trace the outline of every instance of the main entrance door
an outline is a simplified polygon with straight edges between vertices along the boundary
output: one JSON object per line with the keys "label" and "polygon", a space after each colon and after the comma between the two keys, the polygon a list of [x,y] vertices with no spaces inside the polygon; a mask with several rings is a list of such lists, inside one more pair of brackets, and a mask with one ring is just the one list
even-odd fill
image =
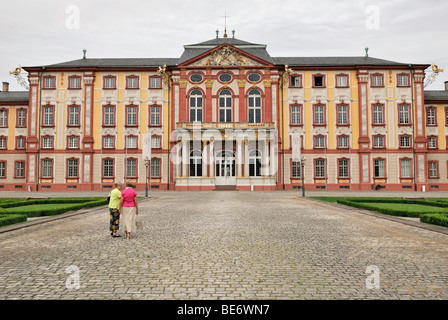
{"label": "main entrance door", "polygon": [[236,186],[235,163],[235,156],[233,151],[220,151],[216,153],[215,162],[215,186]]}

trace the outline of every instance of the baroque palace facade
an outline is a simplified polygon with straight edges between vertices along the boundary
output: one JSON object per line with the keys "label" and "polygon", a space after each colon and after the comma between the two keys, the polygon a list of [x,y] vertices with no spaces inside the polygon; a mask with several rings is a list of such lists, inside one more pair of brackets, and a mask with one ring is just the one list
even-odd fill
{"label": "baroque palace facade", "polygon": [[[250,190],[277,190],[299,188],[304,184],[308,190],[369,190],[379,185],[388,190],[448,190],[448,91],[424,91],[425,69],[431,65],[401,63],[374,58],[367,55],[355,57],[271,57],[265,46],[227,37],[220,38],[204,42],[185,46],[181,58],[99,59],[86,58],[45,66],[23,67],[28,73],[29,91],[9,92],[6,82],[0,95],[0,190],[77,190],[82,191],[110,189],[115,181],[132,180],[139,191],[147,187],[167,190],[204,190],[227,189]],[[151,159],[143,157],[145,146],[151,144]]]}

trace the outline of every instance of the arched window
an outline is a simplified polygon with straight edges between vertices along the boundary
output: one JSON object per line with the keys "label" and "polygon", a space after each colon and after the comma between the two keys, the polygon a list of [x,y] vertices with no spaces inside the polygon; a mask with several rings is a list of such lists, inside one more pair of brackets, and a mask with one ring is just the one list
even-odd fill
{"label": "arched window", "polygon": [[261,123],[261,95],[260,91],[256,89],[253,89],[249,91],[248,98],[248,122],[251,123]]}
{"label": "arched window", "polygon": [[230,90],[225,89],[220,92],[219,97],[219,122],[231,122],[232,120],[232,95],[230,91]]}
{"label": "arched window", "polygon": [[249,154],[249,176],[253,177],[257,177],[261,176],[261,169],[262,165],[261,158],[261,152],[258,150],[251,150]]}
{"label": "arched window", "polygon": [[191,92],[190,97],[190,122],[202,122],[203,97],[202,92],[196,89]]}
{"label": "arched window", "polygon": [[193,177],[201,177],[202,175],[202,155],[201,151],[197,150],[194,150],[190,152],[190,176]]}

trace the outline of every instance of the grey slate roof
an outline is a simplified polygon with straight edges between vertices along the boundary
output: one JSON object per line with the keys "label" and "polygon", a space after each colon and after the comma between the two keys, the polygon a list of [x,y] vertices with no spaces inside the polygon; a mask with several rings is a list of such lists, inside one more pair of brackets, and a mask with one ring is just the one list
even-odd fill
{"label": "grey slate roof", "polygon": [[273,57],[274,60],[277,65],[287,65],[290,67],[309,67],[316,67],[353,66],[406,66],[409,64],[402,63],[386,60],[370,57],[360,56],[354,56],[352,57]]}
{"label": "grey slate roof", "polygon": [[[85,59],[81,59],[64,62],[45,66],[47,68],[84,68],[88,67],[111,68],[126,68],[133,67],[137,68],[158,67],[167,64],[167,66],[175,66],[178,59],[176,58],[87,58]],[[24,67],[25,69],[28,67]]]}
{"label": "grey slate roof", "polygon": [[1,92],[0,90],[0,102],[28,102],[29,100],[29,91],[13,91]]}
{"label": "grey slate roof", "polygon": [[447,101],[448,103],[448,91],[446,90],[426,90],[428,91],[424,91],[424,98],[425,102],[428,101]]}

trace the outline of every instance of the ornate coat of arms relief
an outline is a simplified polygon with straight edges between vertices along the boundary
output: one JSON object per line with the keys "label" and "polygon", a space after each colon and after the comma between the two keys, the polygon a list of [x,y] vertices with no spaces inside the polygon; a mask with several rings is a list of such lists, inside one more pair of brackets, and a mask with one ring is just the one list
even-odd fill
{"label": "ornate coat of arms relief", "polygon": [[220,49],[214,52],[211,55],[203,64],[205,66],[238,66],[247,65],[247,61],[243,57],[241,54],[233,50],[226,46],[225,46]]}

